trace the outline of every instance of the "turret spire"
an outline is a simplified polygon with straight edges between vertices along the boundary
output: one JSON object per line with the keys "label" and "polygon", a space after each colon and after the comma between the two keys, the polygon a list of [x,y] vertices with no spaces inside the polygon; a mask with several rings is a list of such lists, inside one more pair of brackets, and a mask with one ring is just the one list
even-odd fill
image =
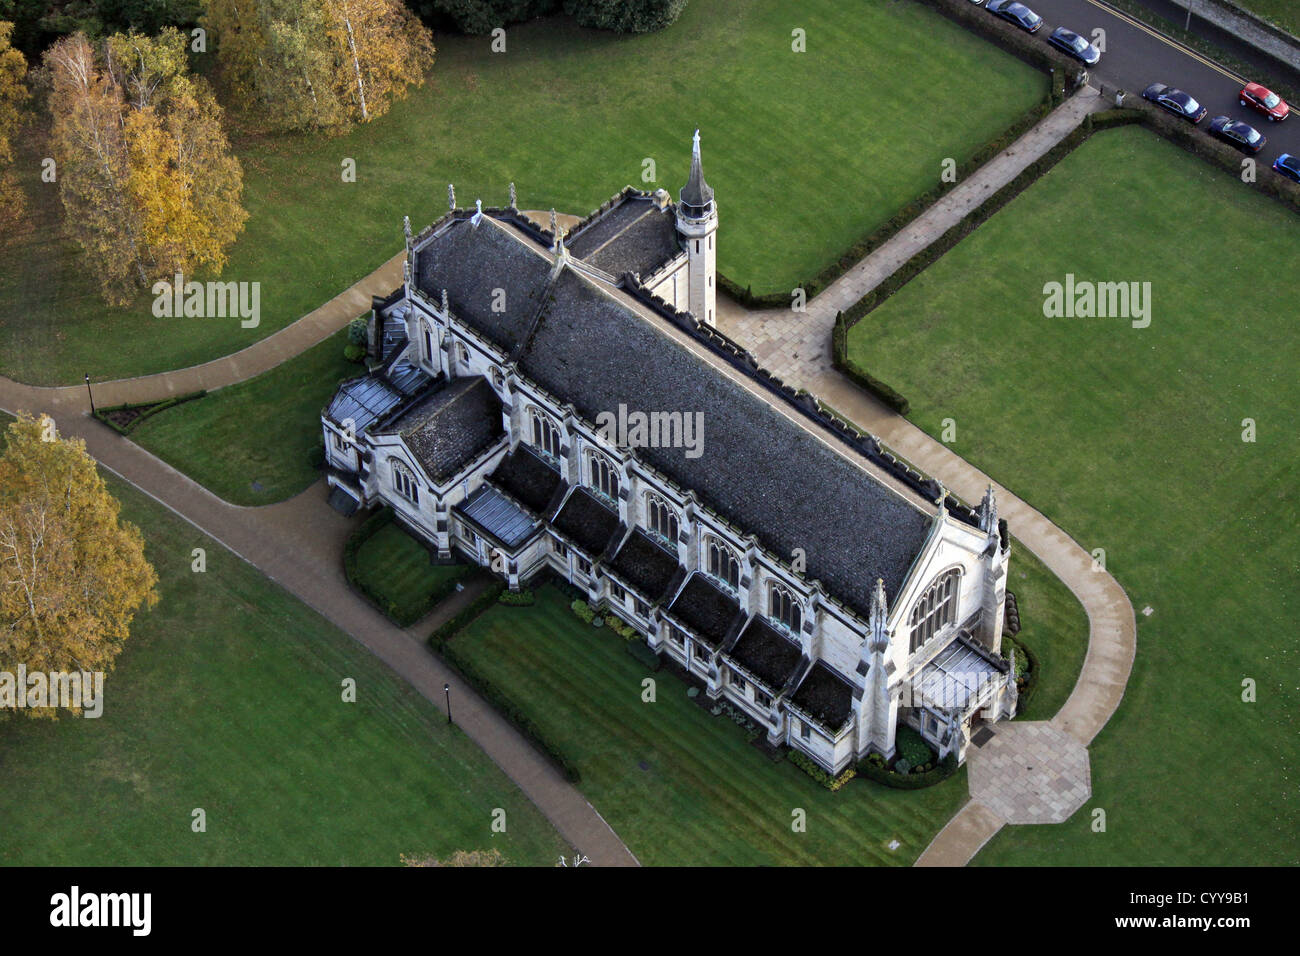
{"label": "turret spire", "polygon": [[705,181],[702,166],[700,142],[700,133],[697,128],[694,134],[691,167],[687,183],[678,194],[686,214],[697,217],[705,216],[713,203],[714,195],[712,188]]}
{"label": "turret spire", "polygon": [[882,652],[888,648],[887,620],[888,610],[883,580],[878,577],[872,597],[869,622],[871,634],[869,648],[872,652]]}

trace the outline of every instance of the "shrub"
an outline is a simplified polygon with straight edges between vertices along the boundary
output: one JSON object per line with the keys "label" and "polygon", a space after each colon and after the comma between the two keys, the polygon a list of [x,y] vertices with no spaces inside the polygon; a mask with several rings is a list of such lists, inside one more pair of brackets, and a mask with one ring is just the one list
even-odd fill
{"label": "shrub", "polygon": [[935,754],[930,746],[917,731],[905,725],[899,724],[896,733],[896,752],[899,758],[895,765],[895,770],[899,769],[899,765],[905,760],[911,768],[935,760]]}
{"label": "shrub", "polygon": [[323,442],[319,442],[308,451],[308,464],[315,470],[320,470],[324,467],[326,460],[326,450]]}
{"label": "shrub", "polygon": [[577,617],[585,623],[592,624],[595,617],[595,613],[586,601],[580,599],[572,602],[570,607]]}
{"label": "shrub", "polygon": [[624,645],[628,653],[639,662],[643,664],[653,672],[658,671],[662,666],[662,661],[659,655],[643,640],[633,640]]}
{"label": "shrub", "polygon": [[787,752],[787,758],[820,784],[833,792],[837,791],[856,775],[855,769],[850,767],[837,776],[833,776],[824,770],[805,754],[799,751],[792,749]]}
{"label": "shrub", "polygon": [[860,777],[897,789],[919,789],[935,785],[953,775],[958,769],[956,754],[950,754],[928,771],[913,773],[902,773],[890,771],[883,766],[883,758],[873,760],[877,753],[858,763],[857,770]]}
{"label": "shrub", "polygon": [[532,606],[535,602],[535,593],[530,589],[523,589],[517,592],[507,589],[503,589],[500,593],[498,599],[499,603],[509,606]]}
{"label": "shrub", "polygon": [[366,346],[349,343],[344,348],[343,354],[345,359],[350,362],[359,363],[366,357]]}
{"label": "shrub", "polygon": [[348,324],[347,331],[348,344],[366,346],[368,339],[368,320],[364,317],[356,317]]}
{"label": "shrub", "polygon": [[626,33],[641,33],[659,30],[673,23],[686,6],[686,0],[564,0],[564,9],[580,26]]}

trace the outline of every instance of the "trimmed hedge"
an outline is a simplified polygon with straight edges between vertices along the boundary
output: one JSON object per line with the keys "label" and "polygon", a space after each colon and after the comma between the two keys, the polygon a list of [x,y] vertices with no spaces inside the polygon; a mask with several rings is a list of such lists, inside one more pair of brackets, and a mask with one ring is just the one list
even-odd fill
{"label": "trimmed hedge", "polygon": [[947,757],[943,758],[935,768],[923,773],[896,773],[871,761],[870,757],[859,762],[856,769],[860,777],[897,789],[920,789],[935,785],[952,776],[959,769],[955,753],[950,753]]}
{"label": "trimmed hedge", "polygon": [[[206,389],[155,402],[128,403],[96,408],[95,417],[122,435],[129,435],[140,423],[158,413],[176,406],[206,396]],[[141,409],[140,414],[125,425],[120,425],[107,418],[108,413]]]}
{"label": "trimmed hedge", "polygon": [[358,571],[358,555],[362,546],[385,526],[394,522],[395,514],[390,506],[384,506],[370,517],[349,537],[344,550],[344,562],[345,576],[350,586],[397,626],[404,628],[417,622],[453,592],[463,577],[450,577],[430,592],[421,606],[413,615],[402,615],[392,601],[372,589],[362,578]]}
{"label": "trimmed hedge", "polygon": [[843,312],[838,312],[832,332],[832,366],[865,390],[905,417],[910,412],[910,404],[904,396],[886,383],[876,378],[848,357],[847,341],[848,323]]}
{"label": "trimmed hedge", "polygon": [[787,753],[787,759],[805,772],[820,784],[833,792],[838,791],[856,775],[855,769],[851,766],[836,777],[829,774],[806,755],[798,750],[790,749]]}
{"label": "trimmed hedge", "polygon": [[433,650],[441,654],[450,638],[469,625],[482,613],[498,601],[499,595],[506,587],[504,582],[493,577],[486,589],[463,609],[432,632],[428,641]]}

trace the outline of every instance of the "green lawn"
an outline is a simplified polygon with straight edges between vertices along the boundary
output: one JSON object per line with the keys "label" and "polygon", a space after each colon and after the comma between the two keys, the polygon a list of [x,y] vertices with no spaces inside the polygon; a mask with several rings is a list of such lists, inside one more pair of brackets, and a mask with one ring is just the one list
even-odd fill
{"label": "green lawn", "polygon": [[1013,553],[1009,571],[1008,590],[1015,593],[1023,630],[1015,638],[1031,649],[1038,658],[1040,671],[1037,686],[1027,704],[1019,708],[1017,717],[1032,720],[1048,720],[1056,714],[1074,688],[1086,653],[1089,637],[1089,623],[1083,607],[1066,586],[1033,555],[1013,540]]}
{"label": "green lawn", "polygon": [[[645,865],[910,865],[967,797],[964,771],[932,789],[896,791],[861,779],[836,793],[829,792],[788,761],[770,762],[727,716],[714,717],[686,697],[686,685],[663,669],[655,675],[656,703],[642,703],[642,681],[651,674],[626,651],[621,636],[580,623],[559,590],[549,585],[537,591],[537,604],[526,609],[494,605],[454,640],[458,651],[523,709],[546,736],[579,767],[584,794]],[[807,811],[807,832],[791,832],[795,809]]]}
{"label": "green lawn", "polygon": [[[59,236],[56,186],[38,181],[43,142],[30,142],[15,168],[27,177],[34,231],[0,256],[0,372],[23,381],[48,384],[136,375],[193,364],[240,349],[318,306],[400,250],[402,214],[418,228],[445,212],[446,183],[455,182],[460,205],[506,203],[508,182],[517,182],[520,206],[584,214],[626,184],[667,187],[674,196],[686,178],[692,130],[701,126],[707,175],[721,204],[719,270],[757,292],[787,289],[813,275],[910,200],[935,185],[944,158],[964,160],[1042,98],[1047,80],[1038,72],[925,7],[897,0],[809,0],[795,8],[779,0],[715,0],[690,4],[677,24],[661,33],[632,37],[578,29],[567,17],[510,28],[506,54],[490,54],[488,38],[438,36],[438,59],[428,83],[385,117],[342,137],[264,139],[240,144],[250,218],[222,279],[261,282],[261,327],[245,331],[235,319],[156,319],[147,294],[127,310],[104,307],[74,247]],[[806,30],[807,53],[790,52],[794,28]],[[342,182],[341,162],[356,160],[357,182]],[[658,167],[653,184],[640,179],[647,157]],[[935,90],[961,109],[935,109]],[[906,149],[891,131],[906,129]]]}
{"label": "green lawn", "polygon": [[[551,865],[567,849],[546,820],[477,746],[444,721],[437,710],[357,644],[243,562],[131,487],[110,479],[126,516],[144,529],[148,556],[159,573],[161,602],[134,624],[128,646],[105,682],[104,714],[100,719],[51,722],[12,718],[0,724],[0,758],[6,784],[0,789],[0,863],[32,865],[397,865],[400,853],[448,855],[458,849],[497,847],[514,864]],[[494,836],[489,829],[495,807],[507,810],[507,833]],[[191,572],[193,547],[207,549],[207,572]],[[341,702],[341,680],[356,679],[357,703]],[[191,833],[191,810],[206,810],[207,832]]]}
{"label": "green lawn", "polygon": [[428,549],[394,522],[385,525],[361,545],[357,553],[357,571],[359,582],[373,594],[378,595],[393,618],[404,626],[413,623],[430,608],[430,595],[450,588],[471,569],[464,563],[433,564]]}
{"label": "green lawn", "polygon": [[1297,8],[1295,0],[1238,0],[1240,6],[1248,9],[1294,35],[1300,36],[1300,9]]}
{"label": "green lawn", "polygon": [[[981,853],[978,862],[1179,865],[1296,863],[1300,812],[1296,613],[1297,482],[1294,297],[1298,221],[1283,208],[1142,129],[1130,127],[1098,134],[852,330],[852,357],[909,397],[917,424],[936,435],[948,416],[959,425],[953,448],[1044,511],[1087,549],[1105,548],[1107,563],[1138,610],[1138,656],[1124,701],[1091,750],[1094,800],[1062,826],[1008,828]],[[1151,280],[1152,325],[1135,330],[1126,319],[1051,319],[1043,317],[1043,285],[1068,274],[1095,281]],[[1107,833],[1092,833],[1092,810],[1106,809]],[[1242,703],[1242,681],[1258,683],[1258,703]],[[1257,422],[1257,442],[1242,442],[1243,419]]]}
{"label": "green lawn", "polygon": [[131,433],[131,438],[227,501],[241,505],[267,504],[293,496],[319,479],[321,473],[310,465],[309,454],[321,441],[320,414],[342,380],[362,373],[365,367],[342,358],[347,334],[346,328],[312,348],[251,380],[215,391],[201,399],[175,406],[146,419]]}

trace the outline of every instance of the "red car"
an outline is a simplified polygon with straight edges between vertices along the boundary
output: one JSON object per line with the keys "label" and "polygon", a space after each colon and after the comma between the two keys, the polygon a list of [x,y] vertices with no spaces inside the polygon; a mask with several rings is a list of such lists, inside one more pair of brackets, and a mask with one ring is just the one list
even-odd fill
{"label": "red car", "polygon": [[1251,82],[1247,84],[1241,91],[1239,95],[1240,104],[1244,107],[1250,107],[1266,115],[1270,121],[1282,121],[1289,115],[1289,105],[1276,94],[1259,84]]}

